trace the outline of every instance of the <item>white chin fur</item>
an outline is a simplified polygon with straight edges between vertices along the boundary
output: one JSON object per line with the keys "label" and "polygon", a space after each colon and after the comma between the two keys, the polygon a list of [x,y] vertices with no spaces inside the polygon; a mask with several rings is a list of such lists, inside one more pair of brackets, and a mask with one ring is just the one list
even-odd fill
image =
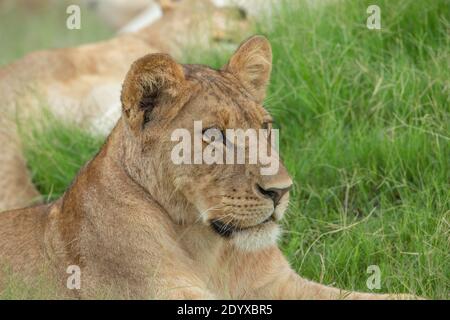
{"label": "white chin fur", "polygon": [[279,238],[281,231],[280,227],[274,223],[270,223],[270,225],[268,224],[263,225],[257,228],[253,228],[248,230],[244,230],[234,233],[232,237],[232,243],[238,248],[244,251],[255,251],[260,250],[275,244]]}

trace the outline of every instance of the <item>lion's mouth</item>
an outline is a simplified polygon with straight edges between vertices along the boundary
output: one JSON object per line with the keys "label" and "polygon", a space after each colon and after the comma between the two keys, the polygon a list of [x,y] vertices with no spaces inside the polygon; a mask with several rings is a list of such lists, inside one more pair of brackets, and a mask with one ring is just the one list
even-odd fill
{"label": "lion's mouth", "polygon": [[211,221],[211,225],[214,231],[223,237],[228,238],[234,233],[251,229],[256,228],[264,224],[275,221],[275,219],[272,215],[262,222],[256,225],[247,227],[241,227],[235,226],[231,224],[226,224],[219,220],[215,220]]}

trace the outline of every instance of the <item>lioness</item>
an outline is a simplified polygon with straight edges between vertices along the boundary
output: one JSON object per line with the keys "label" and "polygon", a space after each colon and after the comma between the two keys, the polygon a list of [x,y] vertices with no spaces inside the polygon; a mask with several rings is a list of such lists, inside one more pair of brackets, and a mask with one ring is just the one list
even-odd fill
{"label": "lioness", "polygon": [[271,71],[272,52],[269,42],[263,36],[253,36],[239,47],[226,66],[219,70],[197,65],[180,65],[167,54],[150,54],[135,61],[126,75],[121,93],[122,116],[97,155],[83,167],[62,198],[50,204],[0,213],[0,262],[27,278],[45,268],[65,287],[67,278],[66,269],[73,265],[81,267],[81,290],[72,290],[80,298],[96,297],[105,291],[122,298],[198,299],[230,298],[239,299],[319,299],[342,298],[361,299],[384,298],[389,296],[344,291],[309,281],[298,276],[291,268],[276,244],[280,221],[287,206],[292,180],[281,163],[276,175],[260,175],[259,164],[213,165],[175,165],[171,160],[171,151],[174,145],[170,135],[177,127],[192,130],[194,120],[202,120],[204,127],[255,129],[270,126],[271,117],[262,105]]}

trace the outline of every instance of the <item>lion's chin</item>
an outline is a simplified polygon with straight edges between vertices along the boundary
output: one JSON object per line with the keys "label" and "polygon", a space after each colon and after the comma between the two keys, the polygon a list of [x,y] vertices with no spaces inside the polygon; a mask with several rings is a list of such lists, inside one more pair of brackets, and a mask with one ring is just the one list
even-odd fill
{"label": "lion's chin", "polygon": [[273,245],[277,242],[281,233],[280,226],[276,223],[271,221],[252,228],[242,230],[233,234],[230,240],[236,247],[244,251],[255,251],[260,250]]}

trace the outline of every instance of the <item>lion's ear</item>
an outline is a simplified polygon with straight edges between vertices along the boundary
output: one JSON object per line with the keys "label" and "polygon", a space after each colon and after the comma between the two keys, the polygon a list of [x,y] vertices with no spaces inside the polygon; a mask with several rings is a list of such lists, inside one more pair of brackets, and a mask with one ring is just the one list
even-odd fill
{"label": "lion's ear", "polygon": [[242,84],[253,96],[260,104],[264,100],[268,83],[269,82],[272,65],[272,52],[270,43],[264,36],[253,36],[242,43],[233,55],[224,69],[232,73],[240,80]]}
{"label": "lion's ear", "polygon": [[133,129],[141,129],[151,120],[153,115],[158,108],[169,105],[174,101],[183,86],[185,79],[182,66],[173,60],[169,55],[163,54],[149,54],[139,59],[133,63],[125,78],[122,89],[121,98],[122,106],[124,115]]}

